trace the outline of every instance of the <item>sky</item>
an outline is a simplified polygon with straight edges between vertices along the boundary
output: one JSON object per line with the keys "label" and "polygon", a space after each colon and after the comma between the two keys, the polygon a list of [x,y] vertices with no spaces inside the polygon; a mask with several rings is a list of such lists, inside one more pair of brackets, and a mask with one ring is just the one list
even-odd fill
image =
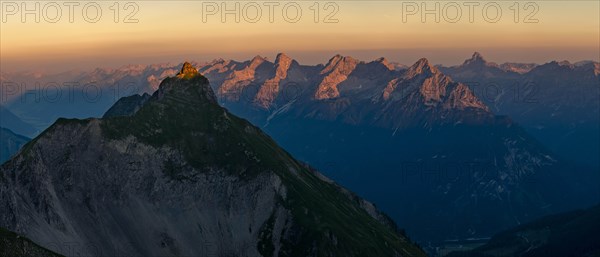
{"label": "sky", "polygon": [[125,2],[105,1],[59,2],[37,1],[14,2],[2,0],[0,4],[2,9],[0,28],[0,71],[5,72],[25,70],[55,71],[103,67],[119,67],[124,65],[173,62],[177,63],[184,60],[207,61],[217,58],[244,60],[260,55],[273,59],[277,53],[284,52],[302,63],[310,64],[323,63],[335,54],[349,55],[362,60],[373,60],[383,56],[393,61],[410,65],[423,56],[436,64],[452,65],[461,63],[475,51],[481,52],[490,62],[530,62],[543,63],[554,60],[582,61],[600,59],[600,1],[517,1],[471,1],[467,2],[433,1],[317,1],[279,1],[261,2],[239,1],[167,1],[153,0]]}

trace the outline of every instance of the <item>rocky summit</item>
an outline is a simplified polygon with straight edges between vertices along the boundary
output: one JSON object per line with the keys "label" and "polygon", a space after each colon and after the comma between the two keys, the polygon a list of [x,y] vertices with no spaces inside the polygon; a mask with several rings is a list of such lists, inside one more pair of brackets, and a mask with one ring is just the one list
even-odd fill
{"label": "rocky summit", "polygon": [[41,246],[68,256],[402,256],[425,256],[422,251],[399,233],[393,222],[371,204],[332,182],[316,171],[294,159],[259,129],[219,106],[207,79],[186,62],[178,75],[164,80],[156,92],[130,115],[110,115],[102,119],[60,119],[27,145],[13,158],[0,167],[0,226],[25,236]]}
{"label": "rocky summit", "polygon": [[189,79],[199,75],[199,73],[197,69],[192,66],[193,65],[188,62],[185,62],[181,70],[177,75],[178,79],[179,78]]}

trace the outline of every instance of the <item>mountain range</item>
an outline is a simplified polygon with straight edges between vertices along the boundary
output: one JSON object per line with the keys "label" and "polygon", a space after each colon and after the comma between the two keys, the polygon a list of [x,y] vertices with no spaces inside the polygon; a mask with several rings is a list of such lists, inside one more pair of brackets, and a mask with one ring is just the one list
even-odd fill
{"label": "mountain range", "polygon": [[[367,63],[347,56],[336,55],[323,65],[303,65],[282,53],[272,62],[258,55],[249,61],[220,60],[192,64],[210,81],[218,103],[232,113],[246,119],[263,130],[295,157],[312,165],[342,185],[373,201],[419,241],[436,241],[451,238],[484,237],[544,215],[597,203],[600,194],[597,183],[599,154],[594,155],[598,145],[598,94],[594,93],[598,83],[599,66],[596,62],[532,64],[507,63],[499,65],[485,61],[481,54],[475,53],[472,58],[455,67],[436,66],[424,58],[411,65],[399,65],[382,58]],[[136,113],[150,98],[146,93],[152,93],[163,78],[177,74],[177,65],[125,66],[120,69],[98,69],[88,73],[80,73],[72,80],[97,83],[104,93],[100,101],[75,103],[81,113],[74,114],[70,103],[21,104],[14,100],[6,105],[17,113],[35,120],[45,116],[38,111],[53,112],[41,124],[51,124],[56,117],[100,117],[106,109],[105,118]],[[113,85],[136,85],[115,94]],[[140,94],[125,98],[113,105],[117,98],[132,94]]]}
{"label": "mountain range", "polygon": [[567,61],[558,62],[554,61],[546,64],[534,66],[526,73],[503,69],[495,63],[486,61],[481,54],[475,53],[471,58],[466,61],[462,65],[440,69],[456,80],[465,83],[476,90],[476,94],[494,113],[509,116],[522,125],[531,134],[555,152],[568,159],[596,167],[600,167],[600,136],[598,132],[600,128],[600,63],[587,61],[572,64]]}
{"label": "mountain range", "polygon": [[[65,255],[122,256],[426,256],[423,252],[406,238],[389,218],[368,202],[336,184],[309,166],[294,159],[258,128],[221,107],[207,79],[186,62],[177,75],[163,80],[158,89],[138,108],[125,108],[123,112],[100,119],[60,119],[21,149],[18,154],[0,167],[0,226],[25,236],[41,246]],[[128,101],[138,107],[138,101]]]}
{"label": "mountain range", "polygon": [[[325,65],[303,66],[284,54],[279,54],[273,64],[261,56],[245,62],[218,60],[199,69],[203,74],[215,82],[213,86],[222,105],[234,113],[260,126],[293,155],[314,165],[330,177],[376,203],[419,240],[440,240],[449,238],[482,237],[542,215],[579,206],[584,206],[598,201],[598,185],[592,182],[599,175],[596,169],[574,163],[553,151],[510,117],[498,116],[467,84],[458,82],[425,59],[421,59],[406,69],[400,70],[390,68],[384,58],[369,62],[361,62],[351,57],[335,56]],[[498,68],[502,74],[509,72]]]}

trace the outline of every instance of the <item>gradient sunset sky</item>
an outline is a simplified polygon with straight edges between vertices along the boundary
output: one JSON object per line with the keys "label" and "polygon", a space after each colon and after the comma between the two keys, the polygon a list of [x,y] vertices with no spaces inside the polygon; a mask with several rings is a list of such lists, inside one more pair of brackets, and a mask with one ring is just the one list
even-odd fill
{"label": "gradient sunset sky", "polygon": [[[298,1],[303,13],[296,23],[286,22],[282,15],[283,1],[274,10],[274,23],[269,23],[268,8],[263,2],[255,2],[262,6],[262,17],[257,23],[250,23],[242,17],[237,24],[233,15],[228,15],[226,22],[222,23],[220,13],[210,15],[203,21],[203,1],[133,1],[140,8],[134,17],[138,23],[122,23],[124,19],[134,8],[124,9],[125,2],[120,2],[119,23],[114,21],[114,13],[110,8],[115,1],[98,1],[103,13],[96,23],[86,22],[81,15],[84,2],[74,8],[74,23],[69,22],[68,7],[62,6],[62,16],[58,22],[52,24],[40,16],[40,22],[36,24],[34,15],[27,15],[25,23],[21,22],[21,14],[7,15],[12,9],[3,2],[3,19],[0,25],[1,69],[5,72],[29,69],[53,71],[102,67],[117,67],[129,64],[180,62],[184,60],[206,61],[216,58],[249,59],[258,54],[273,59],[278,52],[284,52],[305,64],[325,63],[333,54],[350,55],[362,60],[372,60],[385,55],[389,60],[410,65],[420,57],[429,58],[432,62],[447,65],[459,64],[475,51],[481,52],[488,60],[498,62],[533,62],[542,63],[554,60],[600,60],[600,1],[586,1],[535,1],[538,11],[530,20],[538,23],[523,23],[524,18],[535,8],[525,9],[525,2],[520,1],[519,23],[514,20],[513,1],[495,1],[501,7],[502,15],[496,23],[485,21],[482,8],[488,1],[479,1],[473,12],[474,23],[469,22],[469,8],[460,1],[462,16],[456,23],[448,22],[456,16],[455,8],[449,6],[446,11],[448,17],[442,16],[439,23],[435,22],[434,15],[426,15],[427,20],[422,22],[420,12],[403,20],[403,5],[407,1],[333,1],[339,8],[331,20],[337,19],[337,23],[322,23],[324,19],[334,8],[324,9],[326,2],[320,2],[319,23],[314,21],[313,1]],[[435,1],[414,1],[419,6],[423,3],[434,9]],[[256,14],[253,7],[248,7],[247,18],[252,19]],[[47,7],[48,19],[56,16],[53,7]],[[495,9],[488,9],[489,19],[495,17]],[[232,9],[236,2],[228,1],[227,6]],[[293,19],[295,13],[292,7],[288,12]],[[440,10],[449,2],[440,1]],[[96,14],[93,8],[88,10],[92,17]],[[248,3],[240,0],[240,8]],[[31,9],[35,2],[26,2]],[[40,2],[42,9],[46,2]],[[223,2],[215,1],[218,6]]]}

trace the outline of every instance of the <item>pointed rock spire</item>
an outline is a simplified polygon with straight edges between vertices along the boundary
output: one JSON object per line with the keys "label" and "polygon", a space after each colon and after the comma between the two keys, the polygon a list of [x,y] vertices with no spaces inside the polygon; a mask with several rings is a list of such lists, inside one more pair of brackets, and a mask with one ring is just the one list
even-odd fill
{"label": "pointed rock spire", "polygon": [[178,78],[182,78],[189,79],[199,75],[199,73],[197,69],[193,67],[193,65],[188,62],[185,62],[181,70],[177,75]]}
{"label": "pointed rock spire", "polygon": [[334,55],[331,59],[330,57],[330,60],[328,62],[328,64],[330,64],[338,62],[343,58],[345,58],[339,54]]}
{"label": "pointed rock spire", "polygon": [[359,61],[349,56],[343,57],[339,54],[331,58],[329,62],[325,68],[319,73],[325,76],[324,77],[319,85],[314,97],[318,100],[329,99],[339,97],[339,91],[337,87],[341,82],[345,81],[352,72],[356,67],[358,65]]}
{"label": "pointed rock spire", "polygon": [[251,61],[251,63],[261,63],[267,60],[263,57],[259,55],[256,55]]}
{"label": "pointed rock spire", "polygon": [[471,58],[464,61],[463,66],[485,66],[489,64],[479,52],[474,52]]}
{"label": "pointed rock spire", "polygon": [[[274,64],[279,67],[281,67],[281,66],[285,67],[286,72],[292,62],[293,60],[293,59],[284,53],[279,53],[276,57],[275,62]],[[279,69],[281,68],[277,68]]]}
{"label": "pointed rock spire", "polygon": [[343,69],[341,70],[346,70],[349,68],[353,70],[355,66],[359,63],[359,61],[350,56],[342,56],[338,54],[335,55],[335,56],[330,59],[325,67],[321,72],[321,74],[327,74],[336,70]]}
{"label": "pointed rock spire", "polygon": [[284,53],[278,53],[276,57],[275,63],[277,63],[281,61],[282,60],[286,60],[291,59],[289,60],[293,59],[286,54]]}
{"label": "pointed rock spire", "polygon": [[247,68],[251,70],[256,70],[256,68],[266,61],[266,59],[259,55],[257,55],[251,60],[249,66]]}
{"label": "pointed rock spire", "polygon": [[406,76],[413,77],[420,74],[427,73],[435,74],[438,73],[438,69],[429,63],[429,61],[425,58],[421,58],[406,71]]}
{"label": "pointed rock spire", "polygon": [[477,52],[474,52],[471,59],[474,60],[484,60],[483,55],[482,57],[481,53]]}
{"label": "pointed rock spire", "polygon": [[275,100],[279,92],[280,88],[280,82],[287,78],[287,74],[293,61],[290,57],[283,53],[279,53],[276,58],[275,63],[275,76],[271,78],[266,80],[260,88],[259,91],[255,97],[255,102],[260,108],[268,109]]}

